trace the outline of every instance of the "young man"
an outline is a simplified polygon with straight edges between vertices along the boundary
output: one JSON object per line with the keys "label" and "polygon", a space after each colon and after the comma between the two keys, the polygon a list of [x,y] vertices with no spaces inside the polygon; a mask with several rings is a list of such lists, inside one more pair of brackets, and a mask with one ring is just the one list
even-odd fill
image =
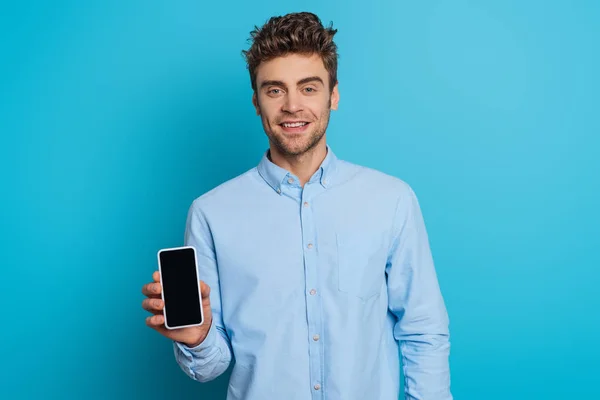
{"label": "young man", "polygon": [[419,205],[412,189],[400,179],[338,159],[325,141],[330,112],[338,108],[337,49],[332,39],[337,30],[323,27],[318,17],[310,13],[296,13],[270,19],[264,26],[252,32],[253,42],[246,54],[254,94],[253,102],[271,144],[258,166],[195,199],[189,210],[184,243],[196,247],[206,322],[203,326],[170,331],[165,330],[158,272],[153,273],[154,282],[143,286],[144,308],[156,315],[147,318],[147,324],[174,341],[175,360],[190,377],[203,383],[223,374],[235,357],[227,398],[250,400],[282,399],[373,400],[396,400],[399,395],[401,358],[407,399],[450,400],[449,345],[448,316],[439,286]]}

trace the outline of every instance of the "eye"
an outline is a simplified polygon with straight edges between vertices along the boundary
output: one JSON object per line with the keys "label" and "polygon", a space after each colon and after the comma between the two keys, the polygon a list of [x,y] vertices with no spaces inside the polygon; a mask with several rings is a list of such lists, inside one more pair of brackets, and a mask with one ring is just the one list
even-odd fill
{"label": "eye", "polygon": [[281,89],[272,89],[270,90],[266,93],[273,94],[279,94],[280,90]]}
{"label": "eye", "polygon": [[316,92],[316,89],[312,87],[308,87],[304,89],[306,90],[305,91],[309,92],[307,93],[312,93]]}

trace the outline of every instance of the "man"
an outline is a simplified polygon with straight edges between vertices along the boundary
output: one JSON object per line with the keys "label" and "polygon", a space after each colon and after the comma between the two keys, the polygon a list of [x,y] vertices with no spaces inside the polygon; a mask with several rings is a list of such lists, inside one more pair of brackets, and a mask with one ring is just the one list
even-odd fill
{"label": "man", "polygon": [[450,400],[448,317],[434,268],[422,215],[414,192],[405,182],[388,175],[338,159],[325,141],[330,112],[338,108],[337,49],[332,39],[337,30],[323,27],[318,17],[310,13],[296,13],[274,18],[252,32],[253,42],[246,54],[253,90],[253,102],[271,144],[258,166],[195,199],[189,210],[184,243],[196,247],[206,324],[172,331],[165,330],[158,272],[154,272],[153,282],[143,286],[143,307],[155,315],[147,318],[147,324],[174,342],[175,358],[185,373],[199,382],[210,381],[224,372],[235,357],[227,398],[250,400],[280,399],[395,400],[399,395],[400,364],[404,367],[406,399]]}

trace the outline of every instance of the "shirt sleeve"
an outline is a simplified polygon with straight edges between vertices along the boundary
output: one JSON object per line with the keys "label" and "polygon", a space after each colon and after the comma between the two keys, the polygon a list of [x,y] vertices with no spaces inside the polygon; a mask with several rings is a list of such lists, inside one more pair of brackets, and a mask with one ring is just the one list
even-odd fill
{"label": "shirt sleeve", "polygon": [[403,367],[405,395],[407,400],[452,400],[450,388],[449,354],[450,348],[448,315],[440,289],[431,253],[427,234],[417,197],[412,189],[406,184],[406,190],[398,200],[394,225],[394,231],[391,249],[386,268],[388,283],[389,309],[397,318],[394,328],[394,338],[399,341]]}
{"label": "shirt sleeve", "polygon": [[182,343],[173,342],[175,357],[178,364],[185,373],[194,380],[205,382],[215,379],[227,370],[232,358],[232,353],[230,341],[225,330],[221,315],[221,301],[219,285],[218,271],[213,240],[206,219],[194,200],[188,212],[184,239],[185,245],[192,246],[196,249],[199,278],[210,286],[210,297],[212,316],[212,322],[207,337],[196,347],[191,348]]}

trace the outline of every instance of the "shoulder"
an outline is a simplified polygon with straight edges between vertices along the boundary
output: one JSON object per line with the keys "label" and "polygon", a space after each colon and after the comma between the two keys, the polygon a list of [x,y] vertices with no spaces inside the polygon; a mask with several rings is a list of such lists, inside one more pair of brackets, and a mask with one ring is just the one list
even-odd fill
{"label": "shoulder", "polygon": [[191,208],[198,210],[210,209],[214,206],[229,202],[233,199],[240,199],[240,193],[247,193],[256,182],[257,168],[253,167],[245,172],[220,184],[195,198],[192,202]]}
{"label": "shoulder", "polygon": [[413,189],[406,181],[401,178],[373,168],[343,160],[339,160],[339,168],[343,181],[355,180],[362,188],[374,190],[381,194],[386,193],[397,198],[415,195]]}

